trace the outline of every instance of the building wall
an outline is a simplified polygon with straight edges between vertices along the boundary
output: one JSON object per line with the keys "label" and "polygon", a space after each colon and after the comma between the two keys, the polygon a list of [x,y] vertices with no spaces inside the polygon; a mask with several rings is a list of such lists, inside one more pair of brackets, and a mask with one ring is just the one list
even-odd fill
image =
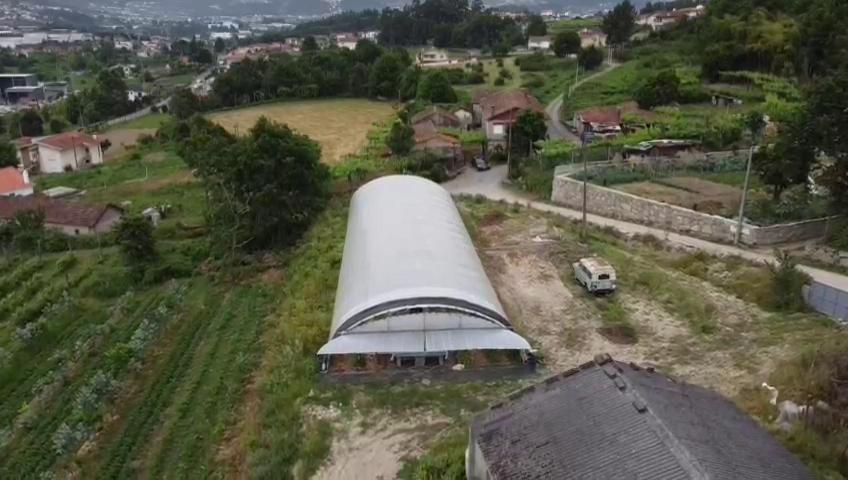
{"label": "building wall", "polygon": [[84,226],[66,225],[50,223],[45,223],[45,227],[54,230],[58,231],[70,236],[85,236],[93,234],[95,232],[91,228]]}
{"label": "building wall", "polygon": [[39,146],[40,167],[41,173],[59,173],[64,172],[66,167],[73,169],[82,168],[93,165],[102,164],[103,160],[102,150],[100,146],[80,144],[76,146],[76,156],[73,149],[69,149],[61,151],[41,146]]}
{"label": "building wall", "polygon": [[105,233],[109,232],[114,228],[116,224],[120,222],[123,216],[122,212],[116,208],[109,208],[104,214],[94,228],[94,233]]}
{"label": "building wall", "polygon": [[[611,218],[628,221],[723,243],[734,243],[737,227],[736,220],[708,214],[660,202],[589,183],[587,187],[587,209],[589,213]],[[748,245],[771,245],[820,238],[826,234],[828,227],[835,217],[828,219],[818,219],[800,222],[761,227],[744,224],[742,231],[741,242]],[[583,201],[583,182],[564,175],[554,177],[552,198],[552,202],[575,209],[582,209]]]}

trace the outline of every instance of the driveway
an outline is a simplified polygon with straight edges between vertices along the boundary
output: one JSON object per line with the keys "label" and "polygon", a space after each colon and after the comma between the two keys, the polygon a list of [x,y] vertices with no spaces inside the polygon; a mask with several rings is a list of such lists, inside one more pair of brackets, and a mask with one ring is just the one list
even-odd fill
{"label": "driveway", "polygon": [[[580,141],[579,137],[566,128],[565,123],[561,117],[561,112],[565,93],[561,94],[546,107],[546,111],[548,118],[547,124],[548,128],[548,138],[553,139],[562,139],[567,140],[579,145]],[[608,73],[621,65],[618,63],[613,63],[603,70],[584,77],[580,79],[572,86],[572,90],[576,90],[580,86],[586,82],[593,80]]]}
{"label": "driveway", "polygon": [[[516,202],[536,210],[552,213],[571,219],[582,219],[582,213],[579,211],[534,200],[528,195],[507,188],[502,182],[506,177],[506,166],[499,165],[486,172],[467,171],[443,185],[452,194],[482,195],[491,200],[499,201]],[[756,262],[777,262],[774,256],[737,247],[708,241],[675,233],[665,230],[589,214],[586,221],[594,225],[605,227],[611,227],[624,234],[649,234],[674,245],[702,250],[715,255],[735,255]],[[812,277],[816,281],[848,292],[848,276],[843,275],[808,266],[802,265],[799,268]]]}

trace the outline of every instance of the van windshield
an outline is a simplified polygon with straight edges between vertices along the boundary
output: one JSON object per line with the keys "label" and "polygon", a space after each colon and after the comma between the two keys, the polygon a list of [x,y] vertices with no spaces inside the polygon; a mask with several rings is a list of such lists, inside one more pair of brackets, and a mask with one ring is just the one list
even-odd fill
{"label": "van windshield", "polygon": [[606,280],[610,279],[610,275],[608,274],[601,274],[598,276],[599,280]]}

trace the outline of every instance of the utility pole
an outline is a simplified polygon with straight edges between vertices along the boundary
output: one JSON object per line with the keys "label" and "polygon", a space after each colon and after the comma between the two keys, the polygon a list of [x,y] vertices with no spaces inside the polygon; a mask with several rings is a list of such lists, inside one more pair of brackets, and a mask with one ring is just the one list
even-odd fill
{"label": "utility pole", "polygon": [[585,153],[585,148],[587,133],[584,131],[581,135],[581,144],[580,155],[583,162],[583,178],[582,201],[582,228],[581,235],[585,242],[587,231],[587,190],[588,168],[588,162]]}
{"label": "utility pole", "polygon": [[510,112],[510,122],[508,126],[507,152],[507,156],[508,172],[507,170],[508,179],[511,178],[512,169],[511,156],[512,127],[513,117],[514,112]]}
{"label": "utility pole", "polygon": [[738,246],[741,240],[745,207],[747,200],[747,195],[750,184],[750,177],[752,166],[752,161],[755,148],[755,144],[752,143],[749,152],[744,183],[739,211],[737,226],[735,236],[734,244]]}

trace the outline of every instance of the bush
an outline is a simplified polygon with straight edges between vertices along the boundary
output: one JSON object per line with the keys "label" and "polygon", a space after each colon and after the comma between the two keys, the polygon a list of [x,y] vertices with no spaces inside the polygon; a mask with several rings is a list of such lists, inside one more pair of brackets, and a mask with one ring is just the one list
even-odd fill
{"label": "bush", "polygon": [[522,72],[536,72],[550,70],[553,66],[550,58],[541,53],[535,53],[531,55],[518,58],[515,62],[516,64]]}
{"label": "bush", "polygon": [[771,275],[770,283],[771,301],[771,307],[775,310],[785,312],[800,312],[806,310],[806,302],[803,296],[803,287],[810,282],[810,277],[797,268],[797,262],[789,253],[777,250],[775,254],[778,263],[768,265]]}
{"label": "bush", "polygon": [[603,51],[593,46],[585,49],[581,49],[578,54],[578,64],[586,70],[592,70],[597,68],[603,63],[604,57]]}
{"label": "bush", "polygon": [[496,86],[501,86],[505,85],[505,80],[504,78],[499,76],[499,77],[495,79],[494,84]]}

